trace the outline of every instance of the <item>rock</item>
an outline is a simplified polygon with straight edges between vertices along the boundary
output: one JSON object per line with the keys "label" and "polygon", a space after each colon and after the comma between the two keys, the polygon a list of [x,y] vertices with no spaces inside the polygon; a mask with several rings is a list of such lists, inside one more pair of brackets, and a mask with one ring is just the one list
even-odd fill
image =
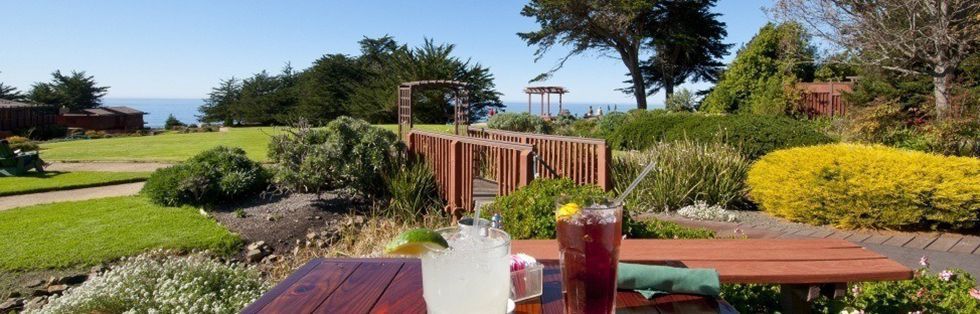
{"label": "rock", "polygon": [[25,304],[24,305],[24,309],[27,310],[31,310],[31,309],[35,310],[39,309],[44,306],[47,302],[47,298],[42,296],[38,296],[33,298]]}
{"label": "rock", "polygon": [[256,241],[258,242],[254,242],[248,245],[247,248],[249,251],[254,250],[261,250],[264,246],[265,248],[266,244],[265,241]]}
{"label": "rock", "polygon": [[273,263],[278,262],[281,258],[281,257],[275,254],[271,254],[262,259],[262,263]]}
{"label": "rock", "polygon": [[31,296],[32,297],[39,297],[46,296],[50,294],[45,287],[42,289],[36,289],[32,291]]}
{"label": "rock", "polygon": [[50,276],[46,282],[45,286],[48,286],[60,284],[60,277],[58,277]]}
{"label": "rock", "polygon": [[263,252],[263,251],[256,249],[250,249],[246,254],[246,260],[253,263],[261,261],[264,256],[267,256]]}
{"label": "rock", "polygon": [[40,279],[36,279],[36,280],[31,281],[24,287],[31,288],[35,288],[43,286],[45,283],[44,281]]}
{"label": "rock", "polygon": [[68,286],[63,284],[59,284],[61,285],[52,285],[47,287],[47,292],[51,295],[59,295],[61,294],[68,289]]}
{"label": "rock", "polygon": [[317,233],[315,232],[310,232],[306,234],[306,238],[311,241],[316,239],[319,237]]}
{"label": "rock", "polygon": [[272,222],[274,222],[276,219],[277,218],[271,215],[267,215],[269,216],[266,216],[266,220]]}
{"label": "rock", "polygon": [[322,220],[322,216],[314,216],[314,218],[313,216],[314,220]]}
{"label": "rock", "polygon": [[0,304],[0,313],[17,312],[23,309],[24,305],[24,299],[18,298],[10,298]]}

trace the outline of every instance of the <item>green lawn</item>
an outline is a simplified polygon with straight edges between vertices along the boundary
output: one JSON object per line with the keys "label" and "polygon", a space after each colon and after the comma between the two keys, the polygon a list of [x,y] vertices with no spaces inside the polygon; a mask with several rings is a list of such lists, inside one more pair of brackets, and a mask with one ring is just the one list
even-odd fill
{"label": "green lawn", "polygon": [[[273,127],[251,127],[249,128],[234,128],[227,132],[192,133],[185,134],[175,133],[154,136],[128,137],[88,140],[82,140],[42,144],[41,157],[47,161],[151,161],[174,162],[185,160],[200,152],[218,145],[240,147],[246,151],[250,159],[261,161],[266,160],[269,136],[283,131]],[[452,129],[452,125],[416,125],[416,128],[429,131],[450,133]],[[397,124],[377,125],[391,131],[397,131]]]}
{"label": "green lawn", "polygon": [[132,182],[144,181],[151,174],[148,172],[90,172],[86,171],[72,172],[53,172],[49,171],[44,173],[30,172],[25,176],[17,177],[0,177],[0,196],[22,194],[89,187]]}
{"label": "green lawn", "polygon": [[240,246],[240,239],[212,220],[199,214],[197,209],[189,207],[174,208],[157,206],[138,196],[127,196],[72,202],[67,202],[32,206],[0,211],[0,271],[45,269],[97,264],[105,261],[136,254],[152,248],[186,249],[206,249],[220,253],[232,253]]}

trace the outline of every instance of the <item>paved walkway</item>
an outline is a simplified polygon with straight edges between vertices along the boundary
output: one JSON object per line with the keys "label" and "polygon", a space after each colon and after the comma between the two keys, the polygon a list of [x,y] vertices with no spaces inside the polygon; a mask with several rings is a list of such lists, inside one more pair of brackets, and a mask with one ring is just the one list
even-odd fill
{"label": "paved walkway", "polygon": [[78,189],[38,193],[19,195],[0,197],[0,211],[18,207],[50,203],[70,201],[76,201],[100,198],[120,196],[135,195],[142,189],[144,182],[131,183]]}
{"label": "paved walkway", "polygon": [[935,232],[923,233],[885,231],[848,231],[825,227],[819,227],[794,223],[775,218],[763,219],[754,219],[739,223],[692,220],[674,215],[652,215],[661,220],[672,221],[687,226],[704,228],[714,230],[718,237],[746,236],[750,238],[835,238],[844,239],[886,256],[908,267],[915,269],[920,268],[919,259],[923,256],[927,256],[934,272],[947,268],[960,268],[973,274],[975,278],[980,278],[980,236]]}
{"label": "paved walkway", "polygon": [[151,172],[161,168],[169,167],[173,164],[159,163],[147,163],[125,162],[52,162],[44,168],[49,171],[91,171],[114,172]]}

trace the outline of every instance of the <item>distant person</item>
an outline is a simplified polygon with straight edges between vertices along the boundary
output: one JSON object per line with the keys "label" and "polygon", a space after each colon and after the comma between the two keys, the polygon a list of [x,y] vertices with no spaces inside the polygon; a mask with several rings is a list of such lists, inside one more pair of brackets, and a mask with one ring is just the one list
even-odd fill
{"label": "distant person", "polygon": [[494,108],[490,108],[489,112],[489,116],[492,117],[494,116],[496,112]]}
{"label": "distant person", "polygon": [[602,116],[603,114],[603,112],[601,108],[602,107],[598,108],[597,107],[597,111],[596,115],[598,116]]}
{"label": "distant person", "polygon": [[593,115],[593,107],[591,106],[589,106],[588,110],[585,114],[585,116],[586,118],[594,116]]}
{"label": "distant person", "polygon": [[613,110],[616,112],[618,112],[618,105],[614,104],[613,106]]}
{"label": "distant person", "polygon": [[611,111],[611,106],[607,105],[607,109],[606,112],[611,112],[612,110]]}

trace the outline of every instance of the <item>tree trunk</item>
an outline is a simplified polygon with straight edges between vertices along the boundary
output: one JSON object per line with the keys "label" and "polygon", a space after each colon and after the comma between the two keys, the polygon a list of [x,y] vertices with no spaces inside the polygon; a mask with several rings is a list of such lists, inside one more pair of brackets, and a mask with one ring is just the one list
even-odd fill
{"label": "tree trunk", "polygon": [[646,91],[644,81],[636,54],[631,55],[623,53],[621,53],[622,59],[629,71],[632,79],[634,96],[636,99],[638,109],[647,110]]}
{"label": "tree trunk", "polygon": [[936,66],[937,74],[933,76],[934,86],[934,95],[936,106],[937,118],[940,120],[944,120],[950,116],[950,91],[949,91],[954,80],[954,74],[948,67],[940,66]]}
{"label": "tree trunk", "polygon": [[670,98],[674,93],[674,81],[672,76],[670,75],[665,75],[664,80],[665,100]]}

